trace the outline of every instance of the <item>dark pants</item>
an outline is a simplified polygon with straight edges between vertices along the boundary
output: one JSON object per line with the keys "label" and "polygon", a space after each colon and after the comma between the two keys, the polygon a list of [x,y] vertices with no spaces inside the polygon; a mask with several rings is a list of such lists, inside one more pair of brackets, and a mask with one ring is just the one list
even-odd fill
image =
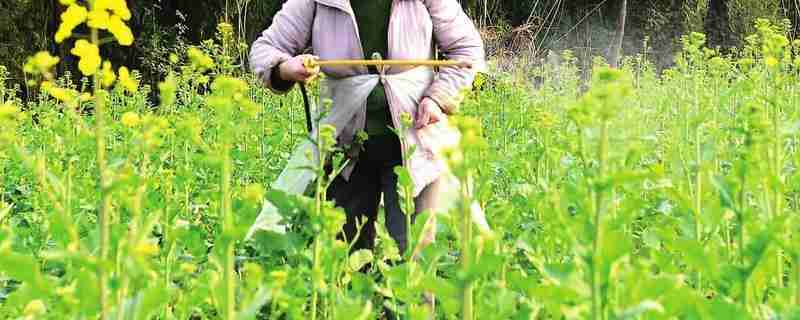
{"label": "dark pants", "polygon": [[[394,167],[402,165],[402,158],[400,140],[393,134],[381,136],[371,136],[364,145],[364,149],[359,153],[356,165],[349,179],[346,180],[340,176],[336,177],[328,190],[328,198],[344,209],[347,217],[343,230],[344,236],[348,242],[352,242],[358,233],[358,237],[353,246],[353,250],[374,248],[376,234],[375,227],[381,196],[383,194],[385,218],[385,226],[390,235],[396,242],[402,255],[406,248],[407,238],[406,217],[401,208],[397,184],[397,176],[394,172]],[[415,198],[415,212],[412,216],[412,222],[417,213],[434,208],[438,183],[433,183],[422,191],[420,195]],[[359,225],[364,224],[359,231]]]}

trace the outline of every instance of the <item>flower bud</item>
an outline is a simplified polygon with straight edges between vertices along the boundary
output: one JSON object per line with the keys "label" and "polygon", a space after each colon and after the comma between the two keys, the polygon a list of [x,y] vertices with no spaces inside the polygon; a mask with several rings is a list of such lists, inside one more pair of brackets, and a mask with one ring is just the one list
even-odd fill
{"label": "flower bud", "polygon": [[33,317],[44,315],[46,311],[46,307],[42,300],[36,299],[31,301],[26,305],[24,309],[24,313],[26,316]]}

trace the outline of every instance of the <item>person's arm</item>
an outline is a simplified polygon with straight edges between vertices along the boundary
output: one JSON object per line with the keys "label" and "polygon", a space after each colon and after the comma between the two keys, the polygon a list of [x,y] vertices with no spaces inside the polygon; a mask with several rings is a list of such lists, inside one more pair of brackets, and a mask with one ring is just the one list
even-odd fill
{"label": "person's arm", "polygon": [[434,100],[446,115],[456,113],[461,102],[461,95],[462,91],[470,88],[474,79],[476,72],[481,71],[485,68],[485,56],[484,45],[479,33],[474,24],[464,11],[457,0],[425,0],[432,18],[434,37],[441,51],[448,59],[472,62],[473,68],[469,69],[455,68],[441,68],[438,76],[427,90],[424,96]]}
{"label": "person's arm", "polygon": [[253,44],[250,51],[249,60],[250,68],[267,87],[278,93],[284,93],[291,89],[294,83],[291,77],[285,77],[286,72],[282,73],[279,67],[282,63],[290,60],[308,45],[311,34],[316,4],[314,0],[288,0],[275,16],[272,24]]}

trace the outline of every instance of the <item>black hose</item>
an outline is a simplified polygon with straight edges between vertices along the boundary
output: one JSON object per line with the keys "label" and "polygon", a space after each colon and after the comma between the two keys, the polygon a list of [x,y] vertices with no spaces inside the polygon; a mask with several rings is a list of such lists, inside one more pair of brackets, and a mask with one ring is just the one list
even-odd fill
{"label": "black hose", "polygon": [[305,116],[307,128],[308,132],[311,133],[312,131],[312,124],[311,120],[310,105],[307,90],[304,84],[305,83],[299,83],[300,89],[302,96],[304,104],[305,112]]}

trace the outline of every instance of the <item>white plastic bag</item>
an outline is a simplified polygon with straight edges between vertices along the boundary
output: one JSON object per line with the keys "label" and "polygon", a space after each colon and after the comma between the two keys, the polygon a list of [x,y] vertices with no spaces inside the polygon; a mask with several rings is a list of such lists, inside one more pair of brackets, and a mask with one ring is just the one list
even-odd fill
{"label": "white plastic bag", "polygon": [[[358,128],[363,128],[366,120],[366,99],[381,79],[381,75],[367,74],[342,79],[325,79],[322,83],[320,93],[320,101],[330,100],[332,104],[320,123],[334,126],[340,143],[351,144]],[[304,141],[296,147],[285,168],[274,182],[271,188],[292,194],[302,194],[316,177],[315,173],[307,168],[314,167],[319,156],[313,142]],[[426,89],[433,79],[433,71],[427,68],[417,68],[402,73],[383,76],[395,108],[407,109],[418,104]],[[430,152],[438,152],[447,147],[457,145],[460,136],[457,129],[451,127],[446,120],[419,130],[417,135],[405,137],[416,140],[411,142]],[[250,238],[256,230],[264,230],[285,233],[287,227],[280,222],[282,218],[273,204],[266,200],[253,226],[249,230],[246,238]],[[441,191],[438,212],[447,212],[454,209],[459,200],[459,181],[445,170],[439,178],[445,180]],[[473,219],[482,232],[491,232],[482,209],[476,201],[471,208]],[[423,163],[423,166],[437,165],[444,166],[443,161],[436,162],[414,161],[429,156],[416,152],[412,155],[410,171],[431,169],[417,167],[414,163]],[[347,178],[353,170],[353,162],[341,172]],[[312,111],[312,117],[317,118],[321,111],[318,104]],[[315,136],[318,129],[315,125],[310,136]],[[425,187],[417,185],[415,195]],[[396,112],[410,112],[407,110],[399,110]]]}

